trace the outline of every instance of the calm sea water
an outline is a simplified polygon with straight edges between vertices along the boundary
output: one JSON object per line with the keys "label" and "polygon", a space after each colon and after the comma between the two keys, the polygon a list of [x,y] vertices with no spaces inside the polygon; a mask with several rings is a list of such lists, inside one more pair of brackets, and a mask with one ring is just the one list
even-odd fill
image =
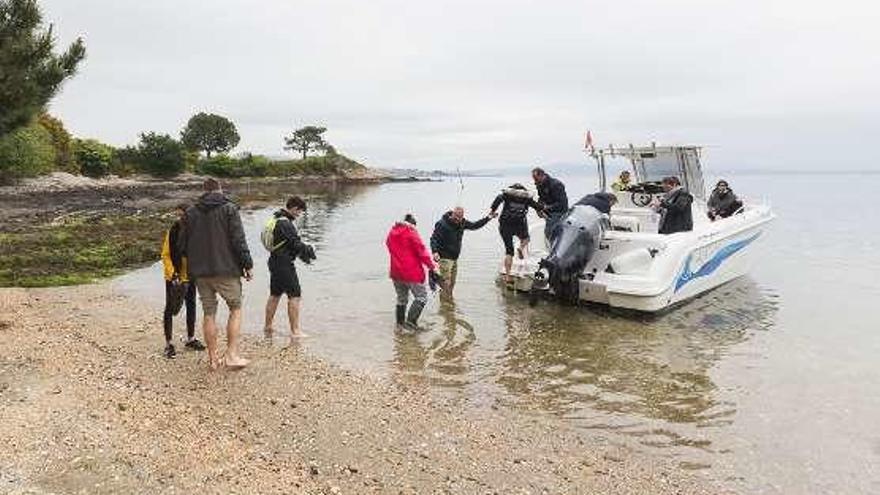
{"label": "calm sea water", "polygon": [[[433,297],[423,318],[428,330],[415,336],[393,332],[394,293],[388,278],[384,239],[390,225],[408,211],[414,212],[425,240],[434,222],[451,205],[461,203],[473,219],[483,215],[496,193],[512,178],[484,178],[455,181],[342,188],[309,195],[310,209],[300,228],[304,237],[316,246],[319,258],[315,265],[299,267],[304,296],[304,328],[312,337],[305,342],[306,349],[341,365],[393,378],[405,375],[473,407],[505,407],[535,415],[553,415],[651,455],[670,457],[681,465],[747,493],[880,493],[880,326],[876,312],[880,299],[880,234],[871,201],[880,186],[880,175],[750,175],[727,177],[740,195],[771,200],[778,218],[761,246],[754,272],[660,317],[621,316],[601,309],[561,307],[545,301],[532,308],[523,296],[511,293],[494,283],[503,251],[495,222],[479,231],[466,233],[455,304],[443,304]],[[272,209],[250,209],[243,213],[257,267],[256,279],[246,286],[245,332],[260,333],[268,278],[258,232]],[[159,265],[120,277],[118,287],[147,301],[161,301],[163,290]],[[595,189],[595,177],[565,177],[571,198]],[[276,328],[285,329],[286,315],[279,311]],[[161,346],[161,331],[157,328],[157,353]]]}

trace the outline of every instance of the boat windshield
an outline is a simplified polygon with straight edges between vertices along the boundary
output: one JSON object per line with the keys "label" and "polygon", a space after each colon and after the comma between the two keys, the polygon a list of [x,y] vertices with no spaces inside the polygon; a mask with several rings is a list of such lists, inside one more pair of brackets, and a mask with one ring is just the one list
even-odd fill
{"label": "boat windshield", "polygon": [[641,182],[660,182],[663,178],[671,176],[681,176],[678,158],[672,154],[660,154],[652,152],[642,152],[634,162],[637,175]]}

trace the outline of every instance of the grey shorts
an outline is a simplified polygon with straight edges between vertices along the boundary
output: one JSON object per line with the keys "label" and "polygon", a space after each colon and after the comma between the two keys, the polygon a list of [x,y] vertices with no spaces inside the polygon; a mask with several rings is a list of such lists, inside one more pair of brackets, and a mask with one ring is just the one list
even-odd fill
{"label": "grey shorts", "polygon": [[242,286],[240,277],[227,277],[201,277],[196,280],[196,285],[202,305],[203,311],[205,316],[212,316],[216,314],[218,304],[217,295],[220,295],[230,310],[235,310],[241,308],[242,302]]}
{"label": "grey shorts", "polygon": [[427,290],[424,283],[412,283],[393,280],[393,282],[397,296],[397,305],[404,306],[408,304],[409,294],[412,293],[414,300],[423,303],[423,304],[427,302]]}

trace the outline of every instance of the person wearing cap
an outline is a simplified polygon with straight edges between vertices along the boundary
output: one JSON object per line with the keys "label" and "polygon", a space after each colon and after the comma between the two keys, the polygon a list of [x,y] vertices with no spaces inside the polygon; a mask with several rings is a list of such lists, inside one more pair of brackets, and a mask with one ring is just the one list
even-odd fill
{"label": "person wearing cap", "polygon": [[[390,261],[389,275],[393,283],[397,297],[395,314],[398,327],[418,328],[418,321],[427,301],[426,279],[425,270],[432,272],[436,270],[437,266],[421,238],[416,228],[416,218],[411,214],[407,214],[402,221],[396,222],[392,227],[386,238],[386,246],[388,250]],[[407,312],[410,293],[414,299]]]}
{"label": "person wearing cap", "polygon": [[726,218],[734,214],[742,207],[742,203],[737,197],[730,187],[726,180],[719,180],[708,201],[708,216],[713,221],[719,218]]}

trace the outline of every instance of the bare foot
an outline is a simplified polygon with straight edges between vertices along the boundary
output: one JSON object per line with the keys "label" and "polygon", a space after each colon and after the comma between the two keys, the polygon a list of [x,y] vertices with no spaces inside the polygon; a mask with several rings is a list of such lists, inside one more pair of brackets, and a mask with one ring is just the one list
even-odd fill
{"label": "bare foot", "polygon": [[274,328],[272,327],[264,327],[263,331],[265,336],[268,337],[270,337],[274,335]]}
{"label": "bare foot", "polygon": [[218,359],[215,357],[209,357],[209,360],[208,365],[210,370],[212,371],[216,371],[221,367],[222,361],[223,360]]}
{"label": "bare foot", "polygon": [[292,332],[291,337],[293,339],[300,339],[307,338],[310,336],[300,330],[299,330],[295,332]]}
{"label": "bare foot", "polygon": [[239,357],[227,357],[225,360],[225,366],[233,370],[239,370],[245,367],[249,364],[249,360]]}

